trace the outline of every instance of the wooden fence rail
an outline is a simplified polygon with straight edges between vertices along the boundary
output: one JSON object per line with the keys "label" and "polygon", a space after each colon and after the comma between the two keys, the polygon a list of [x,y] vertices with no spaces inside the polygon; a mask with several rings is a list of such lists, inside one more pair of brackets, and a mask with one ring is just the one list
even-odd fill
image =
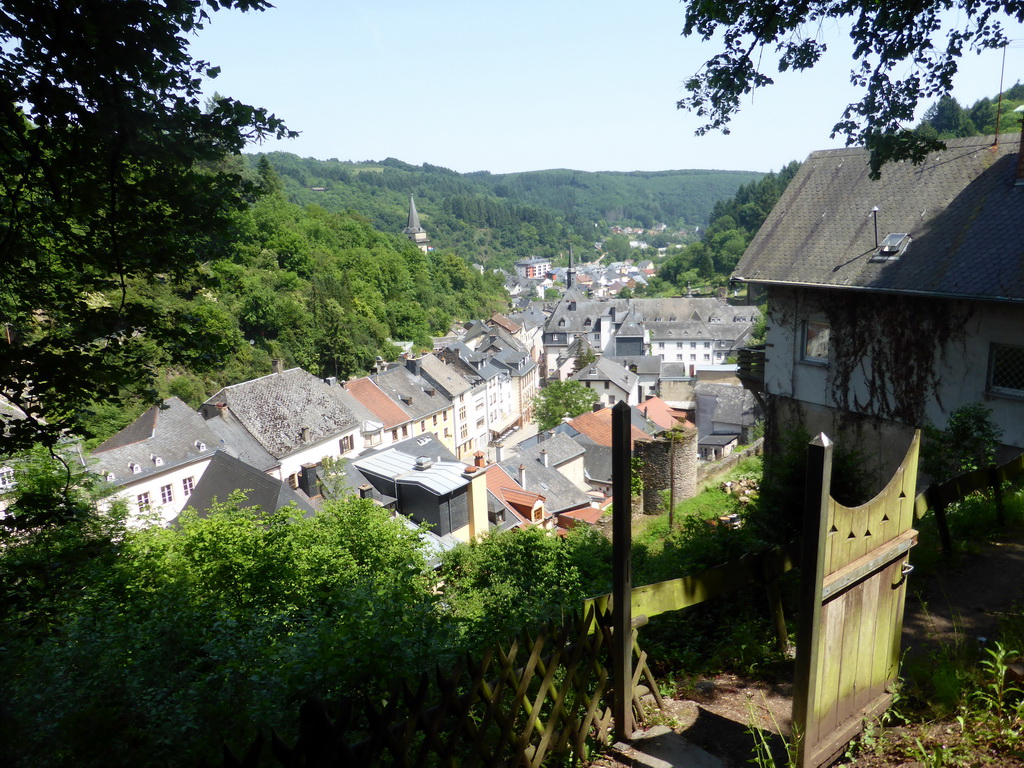
{"label": "wooden fence rail", "polygon": [[943,552],[947,557],[952,555],[953,549],[946,513],[947,507],[951,504],[965,498],[974,492],[989,489],[993,492],[999,525],[1005,525],[1005,514],[1002,493],[1002,484],[1024,477],[1024,453],[1001,465],[980,468],[953,478],[942,483],[934,483],[915,497],[915,517],[920,519],[928,509],[934,509]]}

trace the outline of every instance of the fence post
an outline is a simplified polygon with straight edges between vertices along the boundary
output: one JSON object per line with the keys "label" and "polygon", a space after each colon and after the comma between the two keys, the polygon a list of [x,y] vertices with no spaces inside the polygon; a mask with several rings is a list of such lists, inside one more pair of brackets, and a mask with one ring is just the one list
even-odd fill
{"label": "fence post", "polygon": [[948,494],[945,490],[946,484],[933,483],[925,492],[925,497],[928,505],[934,509],[943,554],[946,559],[951,558],[953,554],[953,548],[946,515],[946,509],[948,505]]}
{"label": "fence post", "polygon": [[989,480],[993,493],[997,516],[997,521],[1000,527],[1005,527],[1005,511],[1002,487],[1001,473],[998,467],[992,465],[989,470]]}
{"label": "fence post", "polygon": [[815,713],[823,577],[830,496],[830,484],[833,444],[822,432],[809,443],[807,453],[805,496],[800,563],[800,576],[796,662],[794,680],[793,725],[798,740],[798,755],[797,766],[803,767],[810,756],[809,742],[816,740],[816,734],[807,733],[808,725]]}
{"label": "fence post", "polygon": [[613,714],[616,740],[623,741],[630,739],[634,728],[632,706],[632,677],[631,552],[631,450],[630,446],[631,408],[626,402],[620,401],[612,409],[613,545],[613,589],[612,618],[613,634],[611,652],[614,691]]}

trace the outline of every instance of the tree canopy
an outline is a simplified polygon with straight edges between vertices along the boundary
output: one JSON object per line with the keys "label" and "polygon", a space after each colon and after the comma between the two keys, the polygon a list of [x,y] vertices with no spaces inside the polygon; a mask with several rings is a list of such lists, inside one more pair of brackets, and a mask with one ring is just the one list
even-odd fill
{"label": "tree canopy", "polygon": [[170,285],[194,282],[196,266],[220,252],[230,215],[250,200],[257,189],[224,159],[240,151],[247,141],[292,135],[274,114],[222,97],[204,109],[200,101],[202,80],[217,75],[217,69],[188,55],[186,34],[201,29],[214,9],[262,10],[270,5],[264,0],[169,0],[165,2],[118,3],[90,0],[68,4],[13,0],[0,13],[0,261],[5,265],[0,300],[6,336],[0,347],[0,393],[29,416],[7,425],[0,438],[5,449],[20,449],[39,441],[53,446],[68,429],[78,426],[86,402],[127,389],[144,394],[153,387],[153,347],[166,347],[171,325],[152,313],[152,304],[130,296],[129,281],[140,277]]}
{"label": "tree canopy", "polygon": [[828,49],[819,32],[832,21],[850,21],[854,52],[850,81],[863,92],[861,99],[847,107],[832,133],[845,136],[848,144],[862,144],[871,150],[871,172],[876,179],[884,162],[908,159],[919,163],[929,151],[943,147],[940,139],[909,128],[919,100],[949,94],[963,51],[999,48],[1009,43],[999,19],[1011,18],[1024,22],[1023,0],[984,0],[978,3],[961,0],[926,0],[911,4],[890,0],[869,4],[816,0],[795,4],[779,0],[755,3],[733,3],[720,0],[691,0],[687,5],[683,35],[699,35],[704,41],[722,35],[722,50],[707,61],[702,69],[685,83],[689,94],[676,105],[707,119],[697,135],[718,128],[728,133],[728,123],[739,109],[742,96],[774,82],[762,63],[771,60],[770,51],[775,51],[778,72],[809,70],[819,62]]}
{"label": "tree canopy", "polygon": [[558,381],[547,385],[534,399],[534,418],[540,430],[550,429],[558,425],[564,417],[575,417],[589,410],[598,398],[598,393],[577,381]]}

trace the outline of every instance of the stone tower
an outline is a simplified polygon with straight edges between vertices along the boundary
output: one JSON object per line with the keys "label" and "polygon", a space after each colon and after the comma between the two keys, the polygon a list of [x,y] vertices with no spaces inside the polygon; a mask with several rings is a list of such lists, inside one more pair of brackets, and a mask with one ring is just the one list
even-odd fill
{"label": "stone tower", "polygon": [[408,226],[401,231],[422,251],[426,253],[429,249],[429,240],[425,231],[420,223],[413,196],[410,196],[410,204],[408,222]]}

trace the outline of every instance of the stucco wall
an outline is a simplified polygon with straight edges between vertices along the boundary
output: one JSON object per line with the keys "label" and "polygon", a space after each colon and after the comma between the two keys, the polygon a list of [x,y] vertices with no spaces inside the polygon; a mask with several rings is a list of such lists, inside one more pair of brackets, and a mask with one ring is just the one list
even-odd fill
{"label": "stucco wall", "polygon": [[[1024,400],[988,392],[989,358],[991,343],[1024,344],[1024,307],[1008,303],[943,301],[938,299],[929,301],[930,313],[961,319],[946,339],[923,338],[918,344],[935,347],[932,365],[936,373],[937,386],[926,392],[921,420],[944,427],[953,410],[970,403],[981,402],[992,409],[994,421],[1004,430],[1003,443],[1024,448]],[[840,293],[849,299],[853,291],[818,292],[776,289],[771,292],[767,339],[766,390],[773,395],[817,407],[806,409],[807,416],[835,431],[831,417],[824,414],[815,416],[819,409],[837,406],[833,388],[836,368],[832,359],[826,366],[801,360],[803,323],[810,319],[828,320],[828,300]],[[863,359],[851,377],[847,403],[861,402],[861,414],[881,416],[885,422],[895,421],[872,411],[874,403],[867,384],[867,376],[872,374],[872,360]],[[902,454],[906,447],[905,430],[881,426],[873,430],[880,435],[864,447]],[[894,327],[880,320],[872,325],[881,340],[892,338],[899,344],[907,345],[908,328]],[[886,373],[887,393],[904,383],[902,378],[914,375],[910,364]],[[906,302],[910,300],[893,295],[876,301]],[[900,436],[895,447],[888,442],[893,435]]]}

